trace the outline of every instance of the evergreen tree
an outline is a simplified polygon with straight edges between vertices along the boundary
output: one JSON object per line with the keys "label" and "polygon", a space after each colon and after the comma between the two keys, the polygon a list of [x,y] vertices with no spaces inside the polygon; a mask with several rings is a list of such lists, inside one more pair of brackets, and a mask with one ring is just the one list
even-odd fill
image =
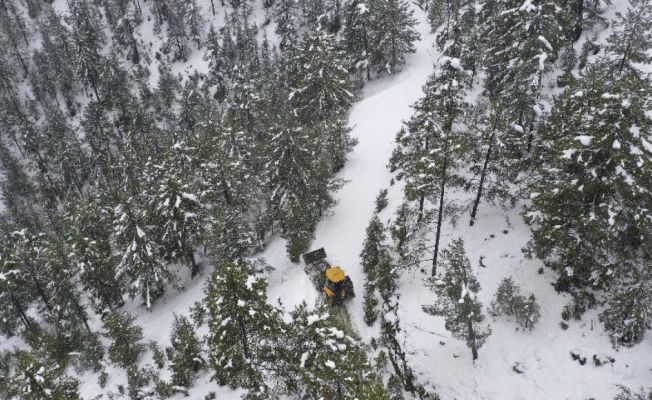
{"label": "evergreen tree", "polygon": [[3,226],[3,230],[1,238],[0,257],[0,331],[3,335],[12,336],[18,333],[18,320],[27,332],[35,327],[35,322],[28,316],[28,311],[35,298],[34,294],[29,290],[27,290],[30,284],[28,278],[19,268],[15,261],[14,255],[16,243],[16,236],[7,231],[11,229],[11,226]]}
{"label": "evergreen tree", "polygon": [[111,228],[110,211],[100,205],[100,198],[91,195],[73,199],[68,203],[66,221],[68,232],[67,240],[70,245],[70,251],[71,261],[75,263],[79,271],[81,280],[86,290],[92,294],[96,310],[100,312],[115,309],[123,304],[122,294],[124,285],[123,277],[118,274],[110,243]]}
{"label": "evergreen tree", "polygon": [[414,42],[420,39],[420,35],[415,30],[416,21],[413,16],[414,11],[409,9],[408,3],[403,0],[379,0],[369,3],[371,40],[371,51],[370,58],[371,64],[378,72],[385,71],[391,74],[398,72],[401,66],[405,64],[407,55],[415,52]]}
{"label": "evergreen tree", "polygon": [[298,112],[301,123],[306,124],[320,123],[335,117],[344,115],[354,99],[354,90],[348,72],[344,67],[344,53],[336,48],[334,38],[319,28],[313,32],[307,35],[302,47],[301,58],[300,80],[297,85],[297,90],[292,96],[290,103],[294,110]]}
{"label": "evergreen tree", "polygon": [[183,261],[190,265],[193,277],[200,271],[194,256],[194,250],[202,233],[202,206],[199,199],[199,190],[191,179],[194,164],[190,150],[184,142],[177,142],[168,151],[161,162],[152,162],[147,164],[146,183],[151,190],[147,195],[149,205],[157,217],[157,224],[162,230],[156,233],[161,237],[156,242],[160,243],[164,258],[168,261]]}
{"label": "evergreen tree", "polygon": [[72,34],[75,60],[77,67],[78,76],[83,80],[85,85],[90,86],[99,101],[99,89],[101,73],[101,69],[103,65],[103,59],[99,52],[104,42],[104,38],[103,31],[97,10],[88,2],[81,0],[71,0],[69,3],[69,18],[67,19],[73,30]]}
{"label": "evergreen tree", "polygon": [[79,380],[61,374],[63,369],[59,364],[49,364],[29,353],[21,352],[18,357],[18,363],[13,375],[8,379],[6,391],[10,399],[37,400],[47,399],[58,400],[76,400],[81,399],[79,392]]}
{"label": "evergreen tree", "polygon": [[112,311],[104,320],[104,326],[105,330],[104,335],[112,341],[111,345],[108,348],[109,359],[124,368],[134,365],[145,348],[141,341],[143,337],[142,328],[134,324],[135,317],[125,312],[117,311]]}
{"label": "evergreen tree", "polygon": [[207,341],[209,350],[209,360],[219,384],[246,388],[255,393],[268,386],[264,373],[269,367],[268,363],[273,362],[276,339],[279,335],[284,336],[279,311],[268,304],[266,296],[266,282],[261,278],[257,278],[250,273],[246,265],[242,264],[227,263],[214,273],[206,291],[206,301],[209,312],[209,333]]}
{"label": "evergreen tree", "polygon": [[652,1],[648,0],[630,0],[626,15],[619,13],[616,14],[617,20],[614,25],[615,30],[607,40],[609,44],[607,50],[617,57],[617,67],[618,73],[621,73],[625,67],[630,68],[634,68],[631,63],[649,63],[652,59],[649,54],[649,50],[652,46],[652,12]]}
{"label": "evergreen tree", "polygon": [[118,202],[113,211],[114,218],[113,223],[113,246],[119,250],[121,259],[118,265],[118,271],[125,271],[129,281],[129,293],[132,298],[140,293],[148,310],[152,307],[154,301],[163,294],[165,283],[173,281],[173,274],[168,265],[160,256],[160,244],[156,240],[156,234],[150,224],[153,220],[149,214],[147,208],[137,202],[137,198],[120,196]]}
{"label": "evergreen tree", "polygon": [[367,80],[370,80],[371,50],[370,46],[371,40],[369,7],[366,0],[353,0],[345,3],[345,17],[344,26],[342,34],[343,46],[346,52],[351,70],[359,71],[361,74],[366,73]]}
{"label": "evergreen tree", "polygon": [[298,19],[297,0],[276,0],[274,6],[274,19],[276,23],[276,32],[280,39],[279,48],[284,51],[289,51],[298,43]]}
{"label": "evergreen tree", "polygon": [[490,334],[490,330],[481,325],[484,318],[482,311],[482,306],[477,297],[480,287],[478,280],[473,274],[470,263],[465,253],[463,240],[460,238],[453,241],[449,248],[442,252],[442,259],[445,271],[442,279],[429,278],[428,285],[439,297],[434,305],[422,307],[428,314],[444,316],[446,329],[450,331],[455,338],[464,339],[472,352],[474,362],[478,356],[477,352]]}
{"label": "evergreen tree", "polygon": [[375,291],[376,269],[382,258],[386,250],[382,242],[385,240],[384,227],[377,215],[375,213],[367,226],[365,241],[360,255],[362,268],[365,275],[364,307],[365,315],[365,322],[371,326],[376,321],[378,311],[377,307],[378,301],[375,295]]}
{"label": "evergreen tree", "polygon": [[308,311],[305,302],[292,312],[292,320],[289,348],[292,354],[291,362],[295,369],[295,374],[287,377],[291,392],[295,392],[297,397],[302,399],[325,398],[341,400],[348,399],[390,399],[366,357],[365,353],[359,342],[338,328],[335,320],[324,307],[312,311]]}
{"label": "evergreen tree", "polygon": [[173,330],[171,336],[172,355],[170,368],[172,372],[172,384],[175,386],[191,387],[196,373],[204,367],[205,362],[202,356],[201,342],[197,337],[194,328],[185,316],[179,317],[175,315]]}
{"label": "evergreen tree", "polygon": [[600,315],[600,319],[610,333],[612,344],[617,348],[621,346],[631,347],[641,342],[652,321],[652,289],[649,266],[647,271],[630,273],[619,279],[618,284],[614,290],[608,294],[608,306]]}
{"label": "evergreen tree", "polygon": [[[535,126],[538,120],[540,89],[543,75],[550,70],[552,63],[556,60],[565,28],[565,22],[561,8],[554,0],[530,1],[523,3],[516,1],[496,2],[495,7],[486,11],[482,35],[488,48],[485,53],[485,64],[487,71],[486,87],[491,101],[498,99],[505,104],[503,111],[508,117],[508,123],[520,132],[519,148],[521,154],[529,156],[534,138]],[[515,156],[517,160],[523,156]]]}
{"label": "evergreen tree", "polygon": [[400,169],[398,179],[405,179],[405,198],[410,201],[418,201],[418,220],[428,217],[425,208],[425,200],[437,205],[437,227],[432,262],[432,276],[436,273],[439,244],[444,215],[454,211],[445,201],[447,188],[464,187],[466,180],[460,173],[458,167],[467,156],[473,139],[466,128],[458,126],[469,108],[464,98],[465,90],[463,83],[468,73],[462,69],[459,60],[459,48],[451,44],[440,61],[440,68],[428,80],[424,88],[425,95],[413,107],[416,111],[406,125],[406,129],[402,129],[397,136],[397,146],[390,161],[392,169]]}
{"label": "evergreen tree", "polygon": [[541,129],[542,145],[549,149],[542,168],[529,188],[532,204],[528,206],[525,215],[526,221],[533,225],[533,238],[529,248],[559,274],[557,288],[570,291],[590,285],[594,288],[608,288],[612,281],[640,273],[649,256],[650,230],[649,205],[652,200],[648,191],[652,165],[647,155],[652,149],[649,141],[652,121],[645,113],[652,99],[649,85],[641,81],[634,72],[623,73],[616,79],[611,78],[609,65],[600,64],[589,67],[585,76],[556,99],[551,114]]}

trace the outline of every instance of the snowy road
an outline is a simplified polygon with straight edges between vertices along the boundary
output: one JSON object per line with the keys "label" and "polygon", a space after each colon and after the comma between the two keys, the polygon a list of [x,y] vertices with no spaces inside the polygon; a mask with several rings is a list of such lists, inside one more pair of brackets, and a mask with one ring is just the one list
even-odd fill
{"label": "snowy road", "polygon": [[[416,45],[417,52],[409,57],[407,64],[399,74],[371,81],[366,84],[362,100],[355,104],[350,115],[349,124],[352,128],[352,134],[359,142],[350,155],[344,168],[339,177],[349,181],[336,195],[338,203],[318,226],[312,245],[313,249],[325,247],[330,263],[342,266],[352,278],[358,295],[348,307],[356,325],[362,325],[362,288],[364,277],[359,262],[359,256],[367,225],[373,213],[375,199],[380,189],[388,187],[391,177],[387,165],[394,146],[394,138],[401,127],[402,121],[408,119],[412,113],[411,105],[422,95],[422,86],[433,69],[435,58],[433,45],[434,41],[424,11],[414,7],[421,39]],[[315,295],[313,287],[307,279],[287,272],[301,267],[290,263],[286,256],[283,240],[275,240],[263,254],[269,263],[278,270],[270,276],[270,299],[281,298],[282,302],[290,308],[304,300],[312,302]],[[391,216],[395,204],[390,204],[382,215]]]}

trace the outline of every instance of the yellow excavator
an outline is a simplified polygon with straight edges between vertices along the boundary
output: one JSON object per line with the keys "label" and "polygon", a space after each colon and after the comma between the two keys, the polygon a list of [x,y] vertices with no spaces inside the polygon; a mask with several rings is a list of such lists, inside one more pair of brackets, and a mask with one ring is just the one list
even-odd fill
{"label": "yellow excavator", "polygon": [[320,290],[324,293],[329,304],[334,305],[341,305],[347,300],[355,297],[355,294],[352,281],[341,267],[331,265],[326,259],[325,249],[321,248],[303,255],[304,261],[306,265],[304,271],[308,274],[318,290]]}

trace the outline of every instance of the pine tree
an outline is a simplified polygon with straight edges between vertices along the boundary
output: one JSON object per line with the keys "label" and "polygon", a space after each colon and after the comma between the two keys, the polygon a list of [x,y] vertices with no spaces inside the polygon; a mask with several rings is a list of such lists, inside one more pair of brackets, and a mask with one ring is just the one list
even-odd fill
{"label": "pine tree", "polygon": [[78,76],[83,80],[85,85],[90,86],[99,101],[99,90],[101,70],[103,63],[103,57],[98,53],[104,42],[104,37],[103,32],[97,11],[92,5],[85,1],[79,0],[71,0],[69,4],[69,15],[68,22],[72,26],[73,30],[72,34],[75,60],[77,67]]}
{"label": "pine tree", "polygon": [[649,205],[652,200],[646,188],[650,187],[651,165],[649,154],[652,150],[649,140],[652,121],[645,113],[652,99],[649,85],[641,81],[634,72],[623,73],[616,79],[612,79],[609,65],[600,64],[589,67],[582,79],[565,91],[554,103],[552,112],[541,130],[542,146],[549,146],[548,156],[529,190],[532,203],[526,210],[525,218],[533,227],[533,237],[530,247],[536,256],[542,259],[559,274],[557,285],[558,290],[572,290],[590,285],[594,288],[608,288],[614,279],[629,275],[646,262],[640,257],[649,258],[650,228]]}
{"label": "pine tree", "polygon": [[482,305],[476,297],[481,287],[477,279],[473,274],[470,263],[465,253],[463,240],[460,238],[453,241],[449,247],[442,252],[442,260],[445,271],[442,279],[429,278],[427,284],[439,297],[434,305],[422,307],[428,314],[444,316],[446,329],[450,331],[456,339],[464,339],[472,352],[474,362],[478,356],[477,351],[484,343],[491,331],[487,328],[481,325],[484,318],[482,311]]}
{"label": "pine tree", "polygon": [[516,181],[516,174],[520,151],[519,145],[522,132],[515,126],[507,126],[507,122],[503,112],[503,103],[496,101],[485,104],[481,103],[473,112],[474,116],[470,124],[477,138],[471,152],[472,163],[470,170],[479,179],[471,180],[465,185],[465,190],[471,191],[475,193],[470,216],[470,226],[474,225],[481,201],[486,201],[490,203],[503,202],[507,200],[515,201],[510,191],[511,183]]}
{"label": "pine tree", "polygon": [[291,363],[293,367],[294,374],[287,377],[290,391],[295,393],[298,398],[325,398],[341,400],[348,399],[390,399],[367,359],[364,351],[359,342],[338,328],[333,316],[323,307],[310,312],[304,302],[292,312],[292,322],[288,344],[292,357]]}
{"label": "pine tree", "polygon": [[299,76],[300,80],[297,84],[297,88],[290,101],[291,107],[298,112],[300,123],[305,124],[320,123],[344,115],[355,98],[355,92],[348,72],[344,67],[344,53],[336,48],[334,37],[318,27],[314,32],[307,35],[302,46]]}
{"label": "pine tree", "polygon": [[173,274],[168,265],[160,256],[160,244],[156,240],[156,235],[150,224],[151,219],[146,207],[138,203],[136,198],[121,196],[113,211],[114,218],[113,223],[113,246],[119,250],[121,259],[118,267],[118,271],[125,271],[129,281],[129,293],[132,298],[140,293],[148,310],[152,308],[153,302],[162,295],[166,283],[173,281]]}
{"label": "pine tree", "polygon": [[420,35],[415,30],[416,21],[413,16],[414,11],[409,9],[408,3],[403,0],[380,0],[369,3],[371,40],[371,51],[370,58],[371,64],[378,72],[385,71],[390,74],[398,72],[401,66],[405,64],[407,55],[415,52],[414,42],[420,39]]}
{"label": "pine tree", "polygon": [[134,323],[135,317],[125,312],[117,311],[112,311],[104,320],[104,327],[106,330],[103,334],[113,342],[108,348],[109,359],[124,368],[134,365],[145,348],[141,341],[143,337],[142,328]]}
{"label": "pine tree", "polygon": [[454,44],[449,47],[440,61],[440,68],[428,80],[424,88],[425,96],[414,105],[415,112],[406,125],[406,129],[402,129],[397,136],[397,146],[390,161],[392,169],[400,169],[398,179],[405,179],[405,193],[407,201],[418,201],[418,221],[428,216],[425,208],[425,200],[437,205],[437,227],[432,262],[432,276],[436,273],[437,259],[443,219],[445,215],[455,211],[445,200],[447,189],[464,186],[466,180],[459,172],[458,167],[468,154],[473,139],[467,129],[458,126],[468,109],[468,105],[464,99],[465,91],[463,84],[467,72],[462,69],[459,60],[459,49]]}
{"label": "pine tree", "polygon": [[0,39],[6,49],[10,49],[16,59],[22,68],[26,76],[28,75],[27,47],[29,44],[25,27],[25,23],[20,10],[13,1],[4,1],[0,6]]}
{"label": "pine tree", "polygon": [[156,216],[157,225],[161,230],[156,234],[161,236],[156,242],[162,247],[163,257],[168,261],[181,261],[189,264],[193,276],[199,272],[199,267],[194,256],[194,250],[202,233],[202,206],[199,198],[200,194],[198,188],[191,179],[193,169],[195,165],[191,151],[184,142],[176,142],[167,152],[163,159],[159,162],[152,161],[146,165],[146,185],[151,191],[146,194],[148,205]]}
{"label": "pine tree", "polygon": [[600,319],[610,333],[612,344],[617,348],[621,346],[632,347],[642,341],[652,321],[652,286],[650,282],[650,272],[649,267],[647,271],[628,274],[621,278],[613,292],[608,294],[608,307],[600,315]]}
{"label": "pine tree", "polygon": [[318,139],[307,130],[298,125],[298,121],[289,112],[284,114],[285,121],[274,124],[269,142],[271,146],[264,169],[270,188],[271,213],[281,224],[282,236],[288,240],[287,249],[291,260],[297,263],[300,255],[308,249],[316,223],[322,211],[333,203],[328,190],[333,188],[327,184],[331,179],[329,171],[319,158]]}
{"label": "pine tree", "polygon": [[262,387],[267,387],[264,371],[269,367],[268,363],[273,362],[276,339],[283,334],[279,311],[268,304],[266,296],[266,282],[261,278],[257,278],[250,273],[246,265],[242,264],[226,263],[214,273],[206,291],[206,301],[209,312],[209,333],[207,341],[209,350],[209,361],[219,384],[245,388],[255,392]]}
{"label": "pine tree", "polygon": [[30,283],[26,275],[22,273],[15,261],[14,254],[16,243],[16,237],[9,232],[13,226],[3,226],[0,246],[0,332],[5,335],[12,336],[18,333],[18,320],[27,332],[35,327],[35,322],[28,316],[28,311],[34,300],[34,294],[28,288]]}
{"label": "pine tree", "polygon": [[75,263],[79,271],[81,280],[86,290],[92,294],[96,310],[100,312],[115,309],[123,304],[122,294],[124,289],[123,277],[118,274],[110,243],[111,228],[110,211],[100,205],[101,199],[92,195],[73,199],[68,203],[66,221],[68,232],[67,240],[70,245],[70,251],[71,261]]}
{"label": "pine tree", "polygon": [[62,374],[63,368],[57,364],[50,364],[46,363],[38,357],[29,353],[21,352],[18,357],[18,363],[13,375],[8,379],[6,391],[11,398],[30,400],[40,400],[44,399],[63,400],[80,400],[79,387],[80,382],[76,379]]}
{"label": "pine tree", "polygon": [[[543,0],[522,2],[495,2],[496,8],[487,10],[482,35],[488,47],[485,53],[485,64],[487,71],[486,87],[491,101],[496,101],[496,97],[505,104],[503,111],[508,117],[508,123],[521,133],[519,143],[521,155],[529,156],[534,138],[535,125],[538,121],[540,89],[543,75],[550,70],[552,63],[556,60],[565,28],[565,21],[560,7],[555,0]],[[523,157],[516,155],[516,160]]]}
{"label": "pine tree", "polygon": [[371,59],[370,61],[371,52],[370,43],[371,39],[369,6],[366,0],[351,0],[345,6],[345,17],[344,26],[342,34],[343,46],[346,52],[351,70],[359,71],[360,74],[365,73],[367,80],[371,80],[370,71]]}
{"label": "pine tree", "polygon": [[274,19],[276,23],[276,32],[280,39],[279,47],[283,51],[287,51],[295,47],[298,41],[298,19],[297,0],[276,0],[274,6]]}
{"label": "pine tree", "polygon": [[172,372],[172,384],[175,386],[191,387],[196,373],[204,367],[205,361],[202,355],[201,342],[197,337],[194,328],[187,318],[182,316],[175,316],[171,338],[172,356],[170,368]]}
{"label": "pine tree", "polygon": [[375,292],[376,268],[380,262],[386,249],[382,242],[385,240],[384,227],[377,215],[374,214],[366,230],[366,235],[362,250],[360,254],[362,268],[365,275],[364,307],[365,315],[365,322],[371,326],[376,321],[378,311],[377,307],[378,303]]}
{"label": "pine tree", "polygon": [[617,57],[617,67],[618,73],[621,73],[625,67],[630,68],[634,68],[631,63],[649,63],[652,59],[649,55],[649,49],[652,48],[652,25],[652,1],[648,0],[631,0],[625,16],[620,13],[615,14],[618,18],[614,26],[614,31],[607,40],[609,44],[607,50]]}

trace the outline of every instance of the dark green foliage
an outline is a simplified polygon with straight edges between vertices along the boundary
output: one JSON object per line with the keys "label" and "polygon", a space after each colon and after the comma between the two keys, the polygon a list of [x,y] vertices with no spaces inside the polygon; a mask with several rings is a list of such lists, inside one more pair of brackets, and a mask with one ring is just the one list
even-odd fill
{"label": "dark green foliage", "polygon": [[209,333],[207,341],[209,352],[208,358],[217,380],[220,384],[249,389],[255,393],[266,386],[263,371],[273,359],[275,340],[283,334],[283,327],[279,325],[281,321],[279,311],[268,304],[266,297],[266,282],[261,278],[257,278],[250,273],[246,265],[242,264],[226,263],[214,273],[206,290],[206,302],[209,312]]}
{"label": "dark green foliage", "polygon": [[442,261],[444,272],[443,277],[439,279],[432,277],[427,279],[427,285],[439,296],[435,304],[423,307],[424,311],[433,315],[442,315],[445,319],[445,326],[455,337],[466,341],[473,354],[473,360],[477,359],[477,351],[484,343],[491,331],[481,324],[484,319],[482,305],[476,297],[481,287],[477,279],[473,274],[470,263],[465,253],[463,240],[460,238],[453,241],[449,247],[442,252]]}
{"label": "dark green foliage", "polygon": [[124,368],[134,365],[145,347],[141,342],[143,337],[142,332],[142,328],[134,324],[135,318],[126,312],[114,311],[104,319],[105,336],[110,339],[112,343],[108,348],[109,359]]}
{"label": "dark green foliage", "polygon": [[650,158],[645,155],[652,122],[643,110],[648,109],[652,98],[649,86],[640,81],[635,73],[624,73],[616,80],[611,78],[608,66],[602,64],[589,67],[584,76],[556,100],[551,116],[541,129],[545,145],[550,145],[544,167],[530,187],[532,203],[524,216],[527,222],[534,224],[531,250],[559,273],[557,289],[570,291],[588,286],[600,288],[618,287],[622,281],[628,287],[634,278],[647,276],[641,254],[649,254],[649,205],[652,200],[644,187],[650,187]]}
{"label": "dark green foliage", "polygon": [[387,195],[389,190],[385,189],[381,189],[377,197],[376,196],[375,207],[375,212],[378,213],[382,211],[387,206],[388,202]]}
{"label": "dark green foliage", "polygon": [[620,385],[618,387],[618,393],[614,399],[615,400],[652,400],[652,389],[647,389],[641,388],[637,391],[632,391],[630,388]]}
{"label": "dark green foliage", "polygon": [[540,314],[539,307],[533,294],[531,294],[527,297],[521,295],[519,287],[514,283],[511,277],[502,280],[495,294],[494,299],[491,303],[491,310],[492,314],[497,315],[506,314],[504,315],[514,316],[516,322],[525,329],[532,330],[538,321]]}
{"label": "dark green foliage", "polygon": [[288,348],[292,352],[291,367],[296,373],[290,377],[295,381],[290,383],[291,392],[300,398],[317,398],[321,397],[336,399],[389,399],[381,382],[366,358],[365,353],[359,342],[338,328],[334,318],[325,307],[310,312],[304,303],[292,312],[292,323],[290,328]]}
{"label": "dark green foliage", "polygon": [[652,29],[652,2],[649,0],[631,0],[625,16],[618,12],[616,15],[618,19],[614,25],[615,30],[607,40],[609,45],[606,49],[618,58],[615,61],[615,66],[620,73],[625,67],[636,70],[632,64],[643,64],[651,62],[652,58],[649,54],[649,49],[652,48],[652,35],[650,32]]}
{"label": "dark green foliage", "polygon": [[397,73],[405,62],[408,54],[415,52],[414,42],[420,39],[420,35],[415,31],[416,20],[413,16],[414,11],[409,9],[408,3],[403,0],[380,0],[369,2],[371,40],[370,41],[370,65],[379,72],[384,71],[390,74]]}
{"label": "dark green foliage", "polygon": [[610,331],[612,343],[616,348],[620,346],[631,347],[641,342],[649,328],[652,321],[652,286],[650,283],[650,275],[646,277],[635,277],[629,281],[625,282],[608,295],[608,306],[600,315],[600,319],[604,324],[606,329]]}
{"label": "dark green foliage", "polygon": [[54,364],[46,364],[36,356],[29,353],[22,352],[18,354],[17,364],[12,376],[7,381],[6,391],[10,398],[18,398],[26,400],[40,400],[44,399],[59,400],[76,400],[81,399],[79,392],[79,381],[71,377],[64,375],[61,366]]}
{"label": "dark green foliage", "polygon": [[205,366],[205,362],[202,356],[201,345],[192,325],[186,317],[181,317],[175,316],[174,324],[171,337],[172,355],[170,370],[172,370],[172,385],[177,386],[191,387],[196,373]]}
{"label": "dark green foliage", "polygon": [[596,306],[596,300],[595,296],[591,293],[586,291],[580,291],[573,294],[573,297],[569,303],[565,305],[562,311],[561,315],[563,320],[567,321],[572,318],[576,320],[580,320],[582,316],[587,310]]}

